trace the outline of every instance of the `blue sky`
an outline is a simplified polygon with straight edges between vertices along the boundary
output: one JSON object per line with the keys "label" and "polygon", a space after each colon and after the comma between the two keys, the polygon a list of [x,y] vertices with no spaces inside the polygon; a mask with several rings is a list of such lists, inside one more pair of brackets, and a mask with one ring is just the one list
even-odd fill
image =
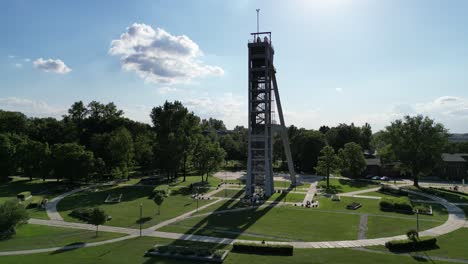
{"label": "blue sky", "polygon": [[406,114],[426,114],[444,124],[453,132],[468,132],[468,30],[468,1],[394,0],[359,0],[247,1],[243,0],[221,1],[212,0],[194,1],[12,1],[0,1],[1,44],[0,49],[0,109],[24,111],[27,115],[60,117],[72,103],[79,100],[108,102],[113,101],[132,119],[149,122],[149,110],[167,100],[180,100],[200,116],[222,118],[231,129],[236,124],[247,125],[247,41],[256,28],[255,8],[261,8],[260,30],[272,32],[272,40],[276,51],[275,63],[286,123],[309,128],[353,122],[358,125],[369,122],[375,130],[381,129],[391,121]]}

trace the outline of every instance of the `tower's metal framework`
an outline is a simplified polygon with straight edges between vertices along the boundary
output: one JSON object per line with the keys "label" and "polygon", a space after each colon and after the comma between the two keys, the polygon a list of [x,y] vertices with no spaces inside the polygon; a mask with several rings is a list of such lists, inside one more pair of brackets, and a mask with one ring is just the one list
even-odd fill
{"label": "tower's metal framework", "polygon": [[[288,167],[292,184],[295,185],[296,181],[287,132],[284,120],[276,78],[276,71],[273,63],[274,53],[274,49],[271,42],[271,32],[258,32],[256,33],[251,33],[254,39],[249,41],[248,46],[249,53],[248,57],[249,91],[249,132],[248,155],[246,189],[246,195],[251,197],[254,193],[263,196],[269,197],[274,192],[273,169],[272,165],[273,157],[273,132],[280,133],[282,140],[288,164]],[[275,100],[280,123],[278,124],[272,120]]]}

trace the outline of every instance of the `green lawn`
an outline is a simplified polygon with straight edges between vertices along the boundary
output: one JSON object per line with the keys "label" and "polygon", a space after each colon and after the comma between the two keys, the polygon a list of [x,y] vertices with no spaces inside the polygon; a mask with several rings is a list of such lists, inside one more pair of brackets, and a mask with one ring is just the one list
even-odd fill
{"label": "green lawn", "polygon": [[[58,205],[58,209],[62,216],[66,221],[77,222],[78,220],[68,215],[73,209],[83,207],[94,207],[98,206],[103,209],[108,214],[112,216],[112,220],[106,223],[107,225],[137,228],[139,224],[140,203],[143,207],[143,227],[148,227],[168,219],[173,218],[186,212],[196,209],[197,201],[191,198],[191,194],[188,188],[176,188],[171,191],[171,195],[165,199],[161,207],[161,214],[157,215],[157,207],[151,198],[152,188],[135,186],[120,186],[96,192],[91,192],[85,191],[76,193],[63,199]],[[104,202],[108,194],[118,195],[123,193],[122,202],[114,204],[105,204]],[[199,207],[212,201],[206,200],[198,200]]]}
{"label": "green lawn", "polygon": [[287,202],[291,202],[298,203],[303,202],[304,199],[306,194],[298,193],[286,193],[288,194],[280,193],[273,193],[268,200],[268,201]]}
{"label": "green lawn", "polygon": [[[406,232],[412,229],[416,229],[417,224],[416,220],[416,216],[413,216],[413,219],[398,219],[390,218],[375,216],[368,216],[368,223],[367,238],[375,238],[393,236],[401,235],[406,234]],[[443,224],[443,222],[433,221],[425,221],[421,217],[419,223],[420,231],[426,230]]]}
{"label": "green lawn", "polygon": [[277,188],[289,188],[291,184],[291,182],[289,181],[274,181],[274,187]]}
{"label": "green lawn", "polygon": [[[430,250],[415,252],[413,254],[427,255],[432,256],[451,258],[455,258],[468,260],[468,252],[466,249],[466,242],[468,238],[468,228],[462,228],[457,230],[441,236],[437,236],[437,244],[438,248]],[[388,252],[387,248],[383,246],[374,246],[368,248],[376,249]]]}
{"label": "green lawn", "polygon": [[74,229],[27,224],[17,229],[17,234],[10,239],[6,240],[0,240],[0,251],[8,251],[32,249],[64,246],[75,243],[85,243],[94,242],[111,239],[123,236],[123,234],[104,232],[99,232],[98,238],[95,235],[95,231]]}
{"label": "green lawn", "polygon": [[[393,212],[385,212],[380,210],[379,204],[380,200],[361,198],[345,197],[341,197],[341,202],[333,201],[329,198],[321,197],[317,199],[320,204],[318,211],[325,210],[333,210],[345,212],[367,213],[368,214],[380,215],[393,217],[410,218],[415,217],[414,215],[410,215]],[[434,214],[433,216],[425,215],[420,215],[420,219],[435,220],[441,222],[445,222],[448,217],[445,207],[436,204],[432,204]],[[347,204],[353,203],[351,202],[357,202],[362,204],[362,207],[356,210],[349,210],[345,208]]]}
{"label": "green lawn", "polygon": [[243,198],[245,195],[245,189],[226,189],[220,191],[213,196],[218,197],[220,197],[225,198],[223,197],[230,198],[237,198],[235,199]]}
{"label": "green lawn", "polygon": [[[356,239],[357,233],[357,226],[359,222],[359,215],[337,214],[330,212],[319,212],[312,209],[290,206],[280,206],[282,207],[247,209],[249,210],[219,214],[214,214],[204,217],[196,217],[187,219],[162,228],[161,231],[185,233],[223,237],[227,237],[226,232],[232,232],[234,237],[241,234],[246,236],[254,234],[293,240],[315,241]],[[212,229],[222,230],[224,232],[218,232]]]}
{"label": "green lawn", "polygon": [[[384,198],[390,198],[401,197],[401,196],[384,193],[378,191],[374,192],[370,192],[361,194],[364,196],[376,196]],[[426,197],[413,194],[409,194],[408,196],[410,199],[417,200],[423,200],[432,201],[432,199]]]}
{"label": "green lawn", "polygon": [[[367,189],[372,188],[379,187],[379,185],[377,184],[365,181],[352,180],[342,179],[331,178],[330,181],[330,187],[328,192],[331,193],[343,193],[350,192]],[[326,189],[326,179],[322,179],[318,184],[318,188]]]}
{"label": "green lawn", "polygon": [[[194,262],[165,258],[148,258],[144,257],[144,252],[156,244],[169,243],[191,245],[190,243],[166,240],[157,238],[143,237],[100,246],[62,252],[0,257],[0,263],[5,264],[15,263],[28,264],[45,263],[56,264],[87,264],[98,263],[102,264],[113,263],[148,263],[168,264],[185,263],[189,264]],[[407,264],[414,263],[420,263],[420,261],[408,256],[387,255],[363,252],[350,249],[294,249],[294,256],[278,256],[247,254],[243,254],[230,252],[224,263],[229,264],[254,263],[277,264],[289,263],[293,264],[306,263],[330,263],[339,264],[358,263],[367,264],[382,263],[380,264],[393,263]],[[214,247],[213,245],[202,243],[196,243],[199,245]],[[437,263],[445,263],[438,260]]]}
{"label": "green lawn", "polygon": [[[0,204],[7,200],[16,199],[16,195],[21,192],[28,191],[32,193],[33,197],[37,197],[41,199],[45,198],[50,199],[60,194],[62,192],[58,189],[62,184],[55,182],[48,181],[44,183],[42,180],[34,179],[33,181],[29,181],[29,179],[21,178],[17,177],[13,177],[13,179],[11,182],[5,183],[0,184]],[[34,208],[27,209],[29,213],[31,218],[49,219],[45,211],[40,209]],[[28,200],[22,203],[27,206],[31,200]]]}

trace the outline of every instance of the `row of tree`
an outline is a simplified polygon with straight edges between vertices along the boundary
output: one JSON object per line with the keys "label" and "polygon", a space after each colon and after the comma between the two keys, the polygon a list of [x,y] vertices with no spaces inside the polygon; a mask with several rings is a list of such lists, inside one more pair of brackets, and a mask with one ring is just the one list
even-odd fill
{"label": "row of tree", "polygon": [[[227,130],[222,120],[210,119],[202,120],[179,102],[165,102],[162,106],[154,107],[151,112],[151,125],[133,121],[123,117],[123,111],[118,109],[113,103],[104,104],[94,101],[86,105],[81,101],[73,104],[61,120],[50,118],[27,118],[24,114],[16,112],[0,111],[0,179],[5,179],[9,175],[21,173],[31,178],[66,178],[69,182],[121,178],[127,177],[136,169],[144,174],[158,171],[171,179],[180,175],[184,177],[189,173],[196,172],[204,177],[211,174],[221,166],[224,160],[234,160],[245,167],[247,158],[248,132],[246,128],[237,125],[232,131]],[[389,163],[398,161],[402,172],[412,175],[427,175],[439,160],[442,150],[465,150],[467,146],[460,144],[447,144],[447,132],[443,126],[426,117],[417,116],[395,121],[383,131],[373,135],[369,123],[361,127],[353,125],[341,124],[335,127],[322,126],[319,130],[310,130],[289,126],[288,131],[292,155],[296,171],[309,173],[322,172],[319,156],[325,146],[329,146],[340,159],[339,166],[341,173],[357,177],[363,171],[363,152],[377,150],[383,162]],[[282,169],[287,169],[281,139],[277,134],[273,141],[273,158]]]}
{"label": "row of tree", "polygon": [[20,174],[32,178],[64,178],[70,182],[121,178],[128,177],[133,170],[137,169],[142,173],[152,173],[156,171],[173,178],[182,172],[184,176],[190,171],[196,171],[202,175],[209,175],[223,163],[226,153],[221,147],[219,138],[203,133],[203,128],[212,129],[216,120],[202,120],[184,107],[180,102],[166,102],[163,106],[155,107],[151,113],[153,126],[133,121],[123,117],[123,111],[117,109],[113,103],[103,104],[94,101],[86,105],[81,101],[73,104],[61,121],[53,118],[27,118],[24,114],[16,112],[0,111],[0,180],[6,180],[9,175]]}

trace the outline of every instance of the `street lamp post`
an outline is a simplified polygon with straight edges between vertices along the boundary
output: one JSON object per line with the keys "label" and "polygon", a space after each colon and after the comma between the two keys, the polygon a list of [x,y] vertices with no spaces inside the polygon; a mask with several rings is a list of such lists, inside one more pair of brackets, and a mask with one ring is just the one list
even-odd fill
{"label": "street lamp post", "polygon": [[226,189],[227,185],[226,176],[226,172],[224,172],[224,187],[223,185],[225,192],[224,193],[226,198],[227,196],[227,187]]}
{"label": "street lamp post", "polygon": [[416,230],[419,235],[419,212],[416,208],[415,212],[416,212],[417,227]]}
{"label": "street lamp post", "polygon": [[139,223],[140,237],[142,236],[142,205],[140,202],[140,219]]}
{"label": "street lamp post", "polygon": [[198,212],[199,202],[198,203],[199,199],[198,195],[199,193],[199,188],[197,185],[196,190],[196,197],[197,205],[196,212]]}

